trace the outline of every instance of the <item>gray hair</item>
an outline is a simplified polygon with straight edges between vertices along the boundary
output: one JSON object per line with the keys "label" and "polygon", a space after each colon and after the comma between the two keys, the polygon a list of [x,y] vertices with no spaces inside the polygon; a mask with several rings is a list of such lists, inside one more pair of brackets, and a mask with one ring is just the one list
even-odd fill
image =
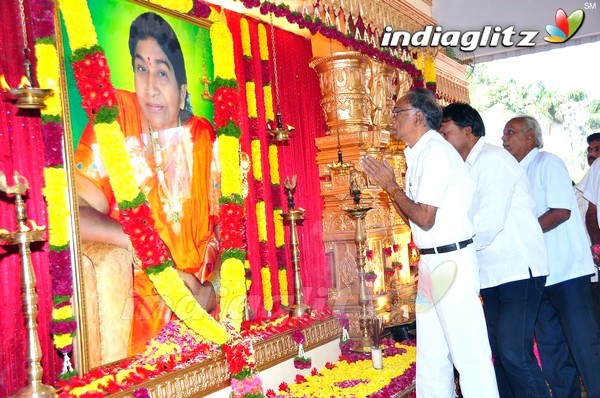
{"label": "gray hair", "polygon": [[419,110],[424,114],[426,126],[430,129],[437,130],[441,127],[442,119],[442,109],[431,90],[423,88],[417,88],[408,92],[404,97],[410,104],[414,108]]}
{"label": "gray hair", "polygon": [[522,115],[513,119],[519,119],[523,121],[524,127],[524,132],[531,130],[534,132],[534,138],[537,148],[541,149],[543,146],[543,140],[541,127],[538,121],[534,117],[526,115]]}

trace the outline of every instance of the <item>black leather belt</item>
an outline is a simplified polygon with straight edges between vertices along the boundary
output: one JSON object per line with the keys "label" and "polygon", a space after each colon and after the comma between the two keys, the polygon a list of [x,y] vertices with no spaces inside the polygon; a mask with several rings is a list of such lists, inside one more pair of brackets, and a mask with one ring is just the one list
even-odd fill
{"label": "black leather belt", "polygon": [[440,253],[446,253],[462,249],[472,243],[473,243],[473,239],[469,239],[460,242],[432,248],[419,249],[420,254],[424,255]]}

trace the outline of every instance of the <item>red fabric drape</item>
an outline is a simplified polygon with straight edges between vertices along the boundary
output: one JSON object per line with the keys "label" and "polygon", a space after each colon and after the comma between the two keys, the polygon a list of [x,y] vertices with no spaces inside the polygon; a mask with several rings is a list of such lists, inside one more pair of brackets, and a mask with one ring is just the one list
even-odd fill
{"label": "red fabric drape", "polygon": [[[318,308],[323,308],[327,295],[327,289],[331,284],[331,271],[325,264],[321,218],[323,203],[320,193],[318,169],[315,162],[316,154],[315,138],[324,135],[324,118],[319,104],[320,92],[316,73],[307,66],[312,55],[311,44],[309,40],[275,28],[279,88],[284,122],[295,127],[296,131],[288,144],[280,146],[280,176],[282,184],[287,176],[297,175],[296,206],[306,209],[306,220],[298,228],[300,246],[301,270],[305,303]],[[251,183],[247,202],[247,222],[248,258],[252,267],[253,282],[249,295],[250,306],[257,317],[262,318],[267,314],[262,307],[262,289],[260,275],[260,258],[254,206],[258,194]],[[243,151],[250,154],[250,139],[246,100],[244,96],[245,74],[241,46],[240,15],[232,12],[226,12],[229,27],[233,36],[238,83],[242,92],[240,107],[242,115],[240,125],[242,130],[241,145]],[[257,127],[258,135],[263,140],[263,175],[267,180],[269,175],[267,152],[265,116],[259,112]],[[266,202],[269,237],[274,236],[271,217],[273,205],[270,189],[264,184],[262,195]],[[274,244],[270,241],[269,251],[274,297],[279,293]],[[258,88],[262,86],[258,45],[253,50],[254,71],[253,78]],[[248,19],[252,42],[257,42],[256,21]],[[293,294],[293,273],[290,265],[288,276],[289,292]],[[261,94],[256,96],[258,109],[263,109],[264,99]],[[274,99],[275,95],[274,76],[271,76],[271,83]],[[271,47],[270,27],[267,26],[268,43]],[[274,310],[279,309],[279,300],[276,296]],[[271,65],[273,70],[273,54],[271,54]],[[288,240],[287,247],[289,264],[289,244]]]}
{"label": "red fabric drape", "polygon": [[[18,110],[4,93],[0,95],[0,170],[6,173],[9,185],[13,183],[12,176],[15,170],[27,178],[30,188],[26,197],[28,216],[40,225],[47,225],[46,210],[41,191],[43,186],[44,149],[39,112]],[[5,397],[15,392],[27,384],[26,373],[26,338],[20,289],[21,267],[18,252],[14,246],[9,248],[0,248],[0,340],[0,397]],[[44,370],[44,383],[52,384],[57,371],[58,360],[50,338],[49,326],[51,314],[51,285],[46,244],[39,243],[32,246],[32,261],[37,283],[38,305],[38,331],[42,352],[42,366]],[[23,62],[23,44],[17,0],[0,0],[0,15],[4,16],[0,29],[0,74],[4,74],[10,86],[15,87],[24,73]],[[0,193],[0,228],[14,230],[16,226],[14,198]],[[29,2],[25,0],[25,13],[27,17],[28,32],[32,32],[31,28]],[[29,48],[33,51],[34,45],[31,33],[28,33]],[[34,62],[35,58],[33,53],[30,58]]]}
{"label": "red fabric drape", "polygon": [[[281,111],[284,123],[296,127],[288,145],[280,145],[280,172],[282,184],[287,176],[298,175],[295,193],[295,205],[305,209],[305,220],[297,229],[299,237],[301,273],[305,303],[317,309],[324,308],[328,289],[331,285],[331,271],[325,260],[322,223],[323,200],[320,194],[320,181],[316,159],[317,149],[314,139],[325,135],[325,124],[324,117],[320,104],[321,95],[317,75],[308,65],[312,55],[311,41],[304,38],[276,28],[276,48],[279,88],[281,99]],[[289,275],[289,286],[293,287],[292,271]],[[283,203],[284,211],[288,206]]]}

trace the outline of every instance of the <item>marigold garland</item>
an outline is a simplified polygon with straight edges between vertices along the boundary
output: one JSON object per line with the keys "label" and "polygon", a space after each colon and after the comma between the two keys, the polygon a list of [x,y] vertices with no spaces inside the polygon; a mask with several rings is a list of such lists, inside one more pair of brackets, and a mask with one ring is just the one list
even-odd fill
{"label": "marigold garland", "polygon": [[[219,140],[219,149],[222,173],[221,184],[221,193],[219,214],[226,223],[222,224],[221,234],[229,239],[227,246],[223,248],[221,255],[221,285],[219,293],[221,302],[220,319],[231,323],[235,330],[239,330],[247,298],[245,271],[246,246],[245,241],[245,215],[242,196],[242,176],[240,166],[240,156],[239,139],[241,132],[238,126],[237,104],[239,100],[239,92],[236,79],[234,59],[233,40],[224,15],[220,14],[213,10],[209,18],[214,21],[210,29],[210,34],[213,56],[215,78],[214,80],[215,92],[221,89],[228,88],[228,101],[222,103],[223,106],[215,107],[215,120],[225,125],[216,130]],[[238,306],[235,300],[239,300]]]}
{"label": "marigold garland", "polygon": [[241,192],[242,186],[240,165],[239,164],[239,141],[238,137],[219,135],[219,153],[222,171],[221,178],[221,182],[222,196],[227,197]]}
{"label": "marigold garland", "polygon": [[252,57],[250,38],[249,27],[248,22],[246,18],[240,18],[240,30],[242,45],[242,52],[244,57]]}
{"label": "marigold garland", "polygon": [[263,178],[262,172],[261,151],[261,144],[260,139],[256,138],[251,140],[251,146],[252,164],[253,178],[259,182],[262,182]]}
{"label": "marigold garland", "polygon": [[256,213],[258,233],[258,237],[260,242],[267,242],[267,232],[266,213],[265,202],[261,200],[256,203]]}
{"label": "marigold garland", "polygon": [[245,85],[246,91],[247,104],[248,112],[248,117],[253,118],[257,118],[258,114],[257,113],[257,103],[255,93],[255,83],[252,81],[247,81]]}
{"label": "marigold garland", "polygon": [[149,0],[149,2],[175,11],[183,13],[187,13],[191,11],[193,6],[193,0]]}
{"label": "marigold garland", "polygon": [[55,115],[60,117],[62,114],[62,107],[60,99],[60,88],[58,84],[59,80],[59,62],[57,50],[53,43],[37,43],[35,46],[35,53],[38,60],[38,65],[42,65],[43,67],[37,70],[38,81],[41,86],[53,89],[54,94],[43,101],[47,106],[41,110],[42,115]]}
{"label": "marigold garland", "polygon": [[273,106],[273,103],[272,90],[270,85],[266,85],[262,87],[264,88],[263,89],[265,108],[265,115],[268,121],[273,121],[275,118]]}
{"label": "marigold garland", "polygon": [[259,51],[260,49],[260,59],[263,61],[269,60],[269,51],[265,26],[263,24],[259,24],[258,27]]}
{"label": "marigold garland", "polygon": [[280,295],[281,305],[285,307],[289,307],[289,298],[287,275],[287,269],[285,268],[278,268],[278,278],[280,289]]}
{"label": "marigold garland", "polygon": [[[215,77],[225,80],[236,80],[233,46],[233,40],[230,32],[224,19],[219,17],[211,26],[210,31],[210,36],[213,53],[213,58]],[[212,17],[215,12],[210,15]]]}
{"label": "marigold garland", "polygon": [[[102,84],[108,95],[97,98],[94,106],[98,108],[94,120],[95,133],[100,149],[122,217],[119,219],[125,232],[130,234],[136,253],[141,260],[146,273],[152,281],[157,291],[177,316],[183,317],[183,321],[198,334],[211,341],[223,343],[230,337],[223,327],[218,323],[199,305],[176,272],[172,267],[172,261],[161,239],[157,239],[158,247],[142,249],[139,243],[143,241],[130,233],[137,230],[136,225],[140,224],[138,219],[127,217],[127,210],[138,208],[147,203],[145,197],[139,190],[132,167],[129,162],[121,161],[128,158],[123,134],[116,120],[118,111],[112,107],[114,99],[110,94],[115,91],[110,82],[110,76],[103,52],[97,43],[97,39],[87,4],[81,0],[61,0],[60,6],[65,18],[66,26],[73,54],[74,70],[79,69],[75,76],[84,77],[96,74],[101,71]],[[150,235],[139,235],[152,237],[158,233],[154,230],[152,217],[146,210],[137,215],[145,218],[148,226],[144,232]],[[78,87],[82,96],[82,103],[86,103],[91,95],[96,93],[93,87],[87,92],[87,86],[78,79]],[[86,30],[85,41],[77,35]]]}
{"label": "marigold garland", "polygon": [[280,183],[279,167],[278,156],[278,147],[274,144],[270,144],[268,150],[268,156],[270,169],[271,183],[274,185],[279,185]]}
{"label": "marigold garland", "polygon": [[64,20],[69,40],[70,46],[72,50],[90,48],[98,43],[95,29],[89,28],[94,26],[86,0],[59,0],[60,9]]}
{"label": "marigold garland", "polygon": [[273,300],[271,283],[271,274],[269,266],[262,266],[261,269],[261,278],[263,291],[264,307],[268,312],[272,311],[273,307]]}
{"label": "marigold garland", "polygon": [[63,354],[63,367],[57,378],[67,380],[76,374],[71,364],[69,356],[72,350],[74,337],[77,330],[77,324],[74,318],[72,303],[73,285],[70,255],[69,227],[68,222],[70,214],[67,193],[67,178],[64,168],[64,160],[62,154],[63,135],[61,93],[59,83],[59,60],[55,44],[54,19],[55,13],[51,3],[33,8],[33,16],[36,20],[36,29],[34,29],[37,80],[43,86],[53,90],[54,95],[45,100],[46,108],[41,110],[45,160],[44,165],[44,185],[42,192],[47,202],[49,254],[49,267],[52,283],[52,297],[53,307],[51,316],[50,331],[53,335],[53,346]]}

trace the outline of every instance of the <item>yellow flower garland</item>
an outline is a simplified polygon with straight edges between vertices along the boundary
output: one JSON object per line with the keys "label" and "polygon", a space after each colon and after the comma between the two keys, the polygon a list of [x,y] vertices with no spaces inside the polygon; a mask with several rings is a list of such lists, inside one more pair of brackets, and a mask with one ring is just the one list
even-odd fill
{"label": "yellow flower garland", "polygon": [[270,85],[265,85],[267,86],[263,86],[264,99],[265,107],[265,115],[268,121],[273,121],[275,118],[273,107],[273,105],[272,90]]}
{"label": "yellow flower garland", "polygon": [[240,20],[240,29],[242,45],[242,51],[244,57],[250,57],[252,56],[250,40],[250,35],[248,21],[243,16]]}
{"label": "yellow flower garland", "polygon": [[262,174],[261,148],[260,139],[253,139],[251,142],[251,148],[252,164],[253,176],[257,181],[262,182],[263,177]]}
{"label": "yellow flower garland", "polygon": [[279,166],[278,161],[278,150],[277,145],[271,144],[268,149],[269,153],[268,152],[269,165],[270,169],[271,183],[276,185],[280,184]]}
{"label": "yellow flower garland", "polygon": [[267,242],[267,235],[266,214],[265,203],[262,199],[256,202],[256,213],[258,233],[258,237],[260,242]]}
{"label": "yellow flower garland", "polygon": [[[251,287],[252,283],[252,279],[250,278],[246,279],[245,278],[245,282],[246,290],[249,291]],[[251,269],[249,260],[246,259],[244,262],[244,266],[245,272],[250,271],[250,269]]]}
{"label": "yellow flower garland", "polygon": [[52,311],[52,317],[55,319],[59,320],[63,320],[74,317],[72,305],[67,305],[59,308],[54,308]]}
{"label": "yellow flower garland", "polygon": [[57,349],[61,349],[68,346],[68,345],[72,344],[73,340],[73,338],[70,333],[65,333],[67,334],[57,334],[53,335],[53,341],[54,345]]}
{"label": "yellow flower garland", "polygon": [[281,305],[286,307],[289,306],[288,289],[287,273],[286,269],[278,269],[278,278],[280,289],[280,295]]}
{"label": "yellow flower garland", "polygon": [[258,118],[257,109],[257,102],[255,94],[255,83],[252,81],[247,81],[245,85],[247,101],[248,117],[253,118]]}
{"label": "yellow flower garland", "polygon": [[236,137],[226,136],[219,136],[219,156],[220,158],[222,171],[221,176],[221,182],[222,196],[227,197],[231,196],[233,194],[239,194],[242,188],[240,164],[239,163],[239,142]]}
{"label": "yellow flower garland", "polygon": [[212,45],[215,76],[225,79],[236,80],[232,36],[226,23],[221,17],[212,24],[210,31],[210,37]]}
{"label": "yellow flower garland", "polygon": [[127,153],[124,135],[117,121],[114,121],[109,124],[101,123],[95,125],[96,137],[101,151],[101,155],[106,167],[117,202],[132,201],[139,195],[140,191],[136,183],[134,171],[129,161],[129,154]]}
{"label": "yellow flower garland", "polygon": [[264,304],[264,308],[268,311],[272,311],[273,307],[273,301],[271,283],[271,273],[269,267],[261,267],[261,275],[263,292]]}
{"label": "yellow flower garland", "polygon": [[273,209],[273,215],[275,234],[275,243],[276,247],[280,247],[285,244],[284,239],[284,229],[283,220],[281,216],[282,212],[282,209]]}
{"label": "yellow flower garland", "polygon": [[147,0],[151,3],[176,11],[186,14],[192,9],[193,5],[193,0]]}
{"label": "yellow flower garland", "polygon": [[434,60],[430,55],[425,56],[424,71],[424,79],[426,83],[435,83],[436,81],[436,74]]}
{"label": "yellow flower garland", "polygon": [[69,242],[69,230],[68,221],[70,214],[70,210],[68,205],[67,188],[67,178],[64,168],[44,168],[44,173],[45,187],[41,190],[47,201],[49,233],[49,241],[50,245],[58,247],[67,245]]}
{"label": "yellow flower garland", "polygon": [[38,82],[43,87],[49,88],[53,90],[54,94],[45,100],[46,107],[41,110],[42,115],[53,115],[62,116],[62,108],[60,98],[60,86],[57,84],[59,80],[59,65],[58,54],[54,45],[49,43],[43,44],[39,43],[35,45],[35,53],[38,60],[38,65],[43,66],[37,69]]}
{"label": "yellow flower garland", "polygon": [[259,41],[260,57],[262,61],[268,60],[269,58],[269,50],[267,42],[267,37],[266,30],[263,24],[259,24],[258,27],[258,37]]}
{"label": "yellow flower garland", "polygon": [[179,276],[176,269],[172,267],[168,267],[158,274],[148,274],[149,279],[152,281],[156,290],[167,303],[178,318],[182,320],[188,327],[207,340],[220,344],[227,342],[230,336],[222,325],[217,322],[200,306],[183,281]]}
{"label": "yellow flower garland", "polygon": [[86,0],[59,0],[60,7],[67,31],[69,39],[70,46],[72,50],[84,48],[90,48],[97,44],[96,30],[88,28],[94,26],[92,20],[90,12]]}
{"label": "yellow flower garland", "polygon": [[243,319],[242,314],[245,304],[247,287],[245,280],[245,263],[235,258],[228,258],[221,264],[221,289],[228,287],[220,293],[221,300],[220,305],[220,319],[229,321],[239,331]]}

